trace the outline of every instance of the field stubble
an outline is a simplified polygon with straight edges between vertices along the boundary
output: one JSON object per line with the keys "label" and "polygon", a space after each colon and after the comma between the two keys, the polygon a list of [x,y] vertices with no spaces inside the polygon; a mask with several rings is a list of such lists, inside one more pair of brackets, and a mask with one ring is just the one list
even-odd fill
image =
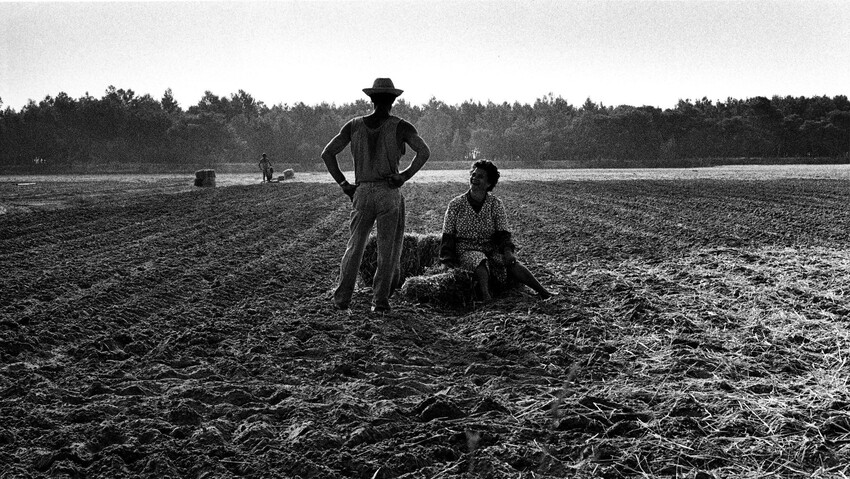
{"label": "field stubble", "polygon": [[[523,259],[546,285],[561,293],[554,301],[538,302],[528,290],[514,290],[482,309],[445,309],[398,300],[391,316],[367,314],[368,290],[357,291],[352,316],[333,311],[328,297],[346,238],[349,203],[332,184],[300,182],[191,190],[165,177],[130,189],[99,180],[43,182],[27,187],[0,182],[4,213],[0,219],[0,418],[0,467],[8,477],[407,477],[685,477],[838,476],[850,474],[850,394],[847,389],[850,252],[848,248],[850,181],[789,179],[762,181],[716,179],[613,181],[506,181],[494,192],[506,203]],[[446,202],[464,189],[457,181],[407,184],[408,231],[425,234],[439,232]]]}

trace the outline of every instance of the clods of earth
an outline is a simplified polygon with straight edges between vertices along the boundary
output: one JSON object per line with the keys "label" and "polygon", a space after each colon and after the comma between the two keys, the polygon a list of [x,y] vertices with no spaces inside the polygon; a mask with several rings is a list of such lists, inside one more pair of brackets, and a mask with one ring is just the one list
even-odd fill
{"label": "clods of earth", "polygon": [[[168,178],[132,188],[94,179],[54,182],[47,179],[26,186],[0,181],[0,467],[3,477],[206,477],[377,478],[734,477],[767,475],[836,477],[850,473],[850,392],[846,389],[850,277],[850,180],[765,180],[505,181],[493,191],[506,205],[523,261],[558,297],[542,302],[529,290],[515,287],[490,304],[429,304],[396,297],[390,315],[370,314],[368,288],[357,289],[350,314],[333,309],[330,296],[347,236],[350,203],[333,184],[299,182],[200,189]],[[409,233],[439,234],[447,202],[465,189],[461,182],[406,184]]]}

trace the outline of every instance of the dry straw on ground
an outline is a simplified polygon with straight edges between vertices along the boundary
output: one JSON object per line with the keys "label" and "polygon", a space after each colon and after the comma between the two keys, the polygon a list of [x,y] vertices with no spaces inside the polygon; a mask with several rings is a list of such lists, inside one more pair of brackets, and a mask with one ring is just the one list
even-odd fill
{"label": "dry straw on ground", "polygon": [[[0,182],[9,211],[0,217],[0,261],[8,271],[0,279],[0,459],[6,477],[213,477],[521,478],[837,478],[850,476],[850,391],[847,386],[850,331],[849,181],[713,181],[509,182],[499,186],[514,230],[522,233],[523,259],[543,284],[561,294],[542,302],[522,288],[484,306],[452,312],[394,296],[391,315],[369,314],[370,291],[357,290],[351,311],[338,312],[324,293],[335,281],[339,257],[327,251],[344,247],[350,207],[335,185],[292,184],[284,202],[268,188],[221,188],[213,194],[187,194],[192,185],[166,178],[143,189],[115,187],[111,178],[77,184],[41,179],[35,188]],[[407,184],[410,231],[434,231],[457,183]],[[269,221],[269,205],[281,208],[276,217],[287,221]]]}

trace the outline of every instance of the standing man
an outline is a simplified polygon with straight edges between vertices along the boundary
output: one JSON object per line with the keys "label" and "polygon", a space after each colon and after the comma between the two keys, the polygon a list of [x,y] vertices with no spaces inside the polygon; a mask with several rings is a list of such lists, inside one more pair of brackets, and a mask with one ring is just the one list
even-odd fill
{"label": "standing man", "polygon": [[[377,269],[374,277],[372,311],[383,314],[390,312],[389,296],[401,283],[400,263],[405,225],[405,206],[400,187],[417,173],[429,158],[430,150],[413,126],[406,121],[390,114],[393,103],[404,90],[396,89],[390,78],[377,78],[372,87],[363,89],[374,105],[373,114],[349,120],[323,150],[322,158],[330,174],[353,203],[350,221],[350,238],[341,262],[339,283],[333,294],[334,305],[343,311],[349,308],[365,246],[373,225],[377,222]],[[354,163],[355,184],[350,184],[339,167],[337,156],[350,143]],[[399,172],[399,162],[405,151],[405,145],[409,145],[416,154],[407,168]]]}
{"label": "standing man", "polygon": [[259,163],[260,168],[263,172],[263,182],[271,182],[273,175],[273,170],[272,165],[270,161],[267,157],[266,153],[262,153],[262,157]]}

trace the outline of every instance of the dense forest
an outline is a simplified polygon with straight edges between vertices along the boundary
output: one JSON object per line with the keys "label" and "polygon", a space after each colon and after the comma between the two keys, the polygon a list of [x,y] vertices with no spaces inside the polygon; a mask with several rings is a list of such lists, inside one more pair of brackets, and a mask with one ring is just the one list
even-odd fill
{"label": "dense forest", "polygon": [[[696,101],[682,100],[673,108],[663,110],[652,106],[607,106],[588,100],[578,107],[550,94],[530,104],[466,102],[452,106],[433,98],[425,105],[412,105],[400,98],[392,112],[414,124],[432,148],[432,162],[467,160],[480,157],[534,167],[556,166],[607,167],[669,167],[746,162],[850,162],[850,102],[847,97],[759,97],[713,102],[705,98]],[[18,112],[0,103],[0,172],[72,171],[105,165],[116,170],[171,171],[236,163],[255,163],[265,151],[277,165],[297,165],[306,171],[321,167],[320,151],[348,119],[371,112],[371,105],[366,98],[349,104],[287,105],[267,106],[242,90],[224,98],[207,91],[197,104],[184,109],[167,89],[161,99],[110,86],[100,99],[87,94],[77,100],[64,93],[30,102]]]}

